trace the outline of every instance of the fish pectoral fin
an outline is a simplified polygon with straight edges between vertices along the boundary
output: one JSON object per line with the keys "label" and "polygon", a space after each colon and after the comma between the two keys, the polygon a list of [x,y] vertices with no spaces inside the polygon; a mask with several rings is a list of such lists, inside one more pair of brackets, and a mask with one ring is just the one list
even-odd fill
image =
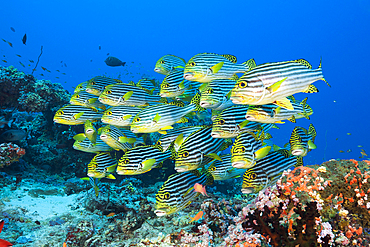
{"label": "fish pectoral fin", "polygon": [[165,135],[167,134],[167,132],[163,130],[158,130],[160,131],[156,131],[159,133]]}
{"label": "fish pectoral fin", "polygon": [[130,114],[127,115],[122,118],[124,121],[125,121],[132,117],[132,115]]}
{"label": "fish pectoral fin", "polygon": [[184,141],[184,137],[182,132],[180,135],[178,135],[174,142],[174,144],[178,146],[179,148]]}
{"label": "fish pectoral fin", "polygon": [[283,122],[279,120],[280,121],[273,122],[275,123],[284,124],[286,122]]}
{"label": "fish pectoral fin", "polygon": [[180,88],[181,90],[185,88],[185,80],[184,80],[179,84],[178,88],[179,86],[179,90]]}
{"label": "fish pectoral fin", "polygon": [[115,165],[114,165],[107,167],[107,171],[110,172],[114,172],[116,168],[117,164]]}
{"label": "fish pectoral fin", "polygon": [[282,149],[280,147],[275,144],[273,144],[273,151],[278,151],[276,150]]}
{"label": "fish pectoral fin", "polygon": [[276,115],[280,113],[281,112],[281,108],[279,105],[278,107],[274,109],[274,114]]}
{"label": "fish pectoral fin", "polygon": [[317,87],[311,84],[302,92],[307,93],[316,93],[320,91],[316,88]]}
{"label": "fish pectoral fin", "polygon": [[81,112],[76,114],[72,117],[76,120],[79,119],[84,113],[85,112]]}
{"label": "fish pectoral fin", "polygon": [[239,129],[239,130],[245,127],[250,121],[248,120],[244,120],[244,121],[237,125]]}
{"label": "fish pectoral fin", "polygon": [[133,91],[130,91],[126,93],[122,98],[126,101],[133,95]]}
{"label": "fish pectoral fin", "polygon": [[161,118],[162,117],[158,114],[160,113],[157,113],[153,120],[154,122],[158,123],[158,122]]}
{"label": "fish pectoral fin", "polygon": [[213,74],[216,74],[222,67],[224,63],[225,62],[220,62],[216,64],[210,68]]}
{"label": "fish pectoral fin", "polygon": [[83,133],[79,133],[81,134],[77,134],[72,138],[77,141],[82,141],[86,139],[86,135]]}
{"label": "fish pectoral fin", "polygon": [[218,155],[215,153],[212,153],[205,155],[206,156],[213,159],[217,160],[222,161],[222,160],[219,155]]}
{"label": "fish pectoral fin", "polygon": [[156,163],[156,159],[152,158],[154,159],[149,159],[144,161],[143,163],[142,161],[143,166],[143,170],[147,170],[151,169],[154,164]]}
{"label": "fish pectoral fin", "polygon": [[271,149],[271,146],[268,146],[261,148],[255,152],[255,157],[256,159],[260,159],[264,157],[268,154]]}
{"label": "fish pectoral fin", "polygon": [[94,103],[99,99],[95,98],[92,98],[87,101],[91,104]]}
{"label": "fish pectoral fin", "polygon": [[173,129],[173,127],[169,125],[167,126],[166,126],[160,129],[163,130],[168,130]]}
{"label": "fish pectoral fin", "polygon": [[204,83],[200,86],[199,86],[198,90],[201,92],[203,92],[206,87],[207,87],[209,83]]}
{"label": "fish pectoral fin", "polygon": [[128,141],[126,141],[130,144],[132,144],[136,142],[137,141],[136,138],[128,138]]}
{"label": "fish pectoral fin", "polygon": [[282,107],[283,108],[290,110],[294,110],[294,108],[290,100],[286,98],[281,98],[283,99],[280,99],[274,102],[274,104],[275,104]]}
{"label": "fish pectoral fin", "polygon": [[312,142],[314,141],[310,140],[309,139],[308,144],[309,149],[315,149],[318,147]]}
{"label": "fish pectoral fin", "polygon": [[119,136],[121,137],[118,137],[118,141],[121,143],[125,143],[128,142],[128,138],[123,136]]}
{"label": "fish pectoral fin", "polygon": [[111,179],[117,179],[111,174],[110,174],[106,176],[106,178]]}
{"label": "fish pectoral fin", "polygon": [[288,77],[287,77],[283,79],[277,82],[276,82],[272,85],[266,88],[270,93],[276,92],[280,87],[281,85]]}

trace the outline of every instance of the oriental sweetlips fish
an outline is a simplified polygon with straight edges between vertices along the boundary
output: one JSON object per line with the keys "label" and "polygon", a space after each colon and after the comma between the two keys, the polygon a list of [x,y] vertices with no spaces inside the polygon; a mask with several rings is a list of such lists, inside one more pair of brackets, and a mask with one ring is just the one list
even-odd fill
{"label": "oriental sweetlips fish", "polygon": [[283,120],[287,120],[291,122],[295,123],[297,119],[305,117],[307,119],[309,119],[309,116],[313,114],[313,110],[310,106],[306,104],[307,98],[306,98],[301,102],[297,100],[291,103],[294,110],[290,110],[274,104],[258,105],[249,106],[249,107],[246,113],[245,118],[250,121],[258,122],[263,123],[284,123]]}
{"label": "oriental sweetlips fish", "polygon": [[153,168],[157,168],[161,165],[163,161],[171,157],[172,153],[170,150],[164,152],[156,145],[152,146],[139,146],[135,147],[128,151],[120,158],[117,169],[117,174],[122,175],[136,175],[145,173],[149,171]]}
{"label": "oriental sweetlips fish", "polygon": [[96,178],[102,178],[115,179],[115,178],[111,173],[115,171],[117,165],[117,161],[113,158],[111,157],[110,153],[106,152],[101,152],[94,156],[94,157],[88,165],[88,169],[87,174],[89,177]]}
{"label": "oriental sweetlips fish", "polygon": [[204,109],[199,107],[199,101],[200,95],[196,94],[188,106],[183,107],[172,104],[159,104],[147,107],[138,113],[133,120],[131,126],[131,131],[135,133],[145,133],[158,132],[164,134],[166,133],[166,130],[174,128],[170,125],[181,122],[186,122],[188,121],[185,117],[189,112],[202,110]]}
{"label": "oriental sweetlips fish", "polygon": [[106,106],[98,101],[98,96],[93,95],[88,93],[85,91],[80,91],[80,92],[73,94],[70,100],[70,104],[79,105],[92,108],[95,108],[99,110],[105,110],[106,108]]}
{"label": "oriental sweetlips fish", "polygon": [[236,168],[246,169],[252,167],[256,165],[256,161],[264,157],[270,152],[271,146],[267,146],[263,147],[262,140],[256,138],[254,134],[249,132],[245,132],[238,135],[231,149],[231,158],[232,166]]}
{"label": "oriental sweetlips fish", "polygon": [[171,175],[164,183],[156,195],[155,214],[158,216],[163,216],[171,214],[179,211],[187,207],[194,200],[201,194],[194,189],[195,184],[200,184],[204,186],[213,184],[214,178],[207,170],[202,173],[197,170],[189,172],[178,173]]}
{"label": "oriental sweetlips fish", "polygon": [[202,53],[192,57],[186,64],[184,72],[184,79],[192,81],[196,81],[204,83],[209,82],[216,79],[231,79],[235,73],[243,73],[247,71],[251,68],[255,67],[255,62],[253,58],[241,64],[236,64],[237,60],[236,56],[230,55],[220,55],[213,53]]}
{"label": "oriental sweetlips fish", "polygon": [[245,172],[243,176],[242,193],[257,193],[262,190],[274,184],[281,176],[284,171],[294,167],[303,166],[303,161],[301,157],[290,156],[288,151],[282,149],[270,153],[263,158],[258,160],[256,165]]}
{"label": "oriental sweetlips fish", "polygon": [[92,153],[106,152],[113,151],[114,149],[101,140],[99,136],[98,136],[96,140],[96,143],[92,143],[88,138],[86,138],[83,140],[79,140],[79,138],[76,138],[74,145],[73,143],[73,148],[77,150],[85,152]]}
{"label": "oriental sweetlips fish", "polygon": [[98,112],[99,111],[95,108],[91,108],[78,105],[68,105],[59,109],[55,114],[53,120],[54,122],[67,125],[75,125],[84,124],[86,120],[89,120],[93,122],[100,120],[102,116],[102,114]]}
{"label": "oriental sweetlips fish", "polygon": [[294,109],[290,101],[286,97],[300,92],[311,93],[319,92],[318,90],[312,83],[319,80],[327,81],[323,78],[321,63],[317,69],[312,69],[312,65],[307,61],[303,59],[293,60],[293,61],[269,63],[259,65],[246,72],[240,77],[231,93],[231,99],[234,104],[262,105],[272,103],[290,110]]}
{"label": "oriental sweetlips fish", "polygon": [[211,135],[212,127],[206,127],[193,133],[184,140],[179,146],[178,155],[176,159],[175,166],[175,170],[178,172],[183,172],[187,171],[194,170],[207,164],[214,159],[221,159],[216,153],[223,150],[227,148],[226,144],[224,143],[224,139],[220,139],[212,138]]}
{"label": "oriental sweetlips fish", "polygon": [[185,69],[176,68],[178,69],[174,69],[165,77],[160,86],[160,96],[163,97],[175,97],[180,95],[184,93],[186,89],[191,89],[191,81],[186,80],[183,78],[184,70]]}
{"label": "oriental sweetlips fish", "polygon": [[86,93],[87,92],[96,96],[100,96],[100,94],[104,91],[105,87],[112,84],[118,83],[121,81],[107,77],[99,76],[97,76],[87,81],[86,89]]}
{"label": "oriental sweetlips fish", "polygon": [[141,108],[133,106],[116,106],[110,108],[104,112],[102,117],[101,120],[104,123],[116,126],[122,126],[120,127],[126,126],[130,126],[134,117],[144,108]]}
{"label": "oriental sweetlips fish", "polygon": [[104,92],[103,90],[98,100],[102,103],[113,106],[125,105],[132,106],[140,106],[145,105],[150,102],[159,102],[161,98],[160,96],[150,94],[149,90],[145,90],[136,86],[125,83],[116,83],[105,87]]}
{"label": "oriental sweetlips fish", "polygon": [[183,127],[176,129],[172,129],[168,131],[166,135],[160,137],[156,143],[156,145],[160,146],[163,150],[164,151],[168,150],[168,149],[173,147],[173,149],[177,152],[180,146],[185,139],[190,135],[196,131],[197,131],[205,127],[206,126],[186,126],[188,127]]}
{"label": "oriental sweetlips fish", "polygon": [[[200,103],[201,107],[208,108],[220,111],[233,105],[232,101],[229,98],[230,92],[233,88],[237,80],[227,79],[217,79],[219,80],[214,80],[208,83],[204,84],[200,87],[201,95]],[[238,78],[236,75],[234,77]]]}
{"label": "oriental sweetlips fish", "polygon": [[180,68],[184,69],[185,67],[186,61],[183,59],[179,57],[172,55],[166,55],[162,57],[156,62],[156,64],[154,70],[156,72],[164,75],[168,75],[174,68]]}
{"label": "oriental sweetlips fish", "polygon": [[112,125],[108,125],[100,129],[101,130],[100,139],[105,142],[105,143],[111,147],[116,150],[128,150],[132,148],[132,144],[136,142],[136,138],[130,138],[126,136],[123,132],[116,127]]}
{"label": "oriental sweetlips fish", "polygon": [[292,155],[297,156],[303,157],[307,155],[308,151],[313,150],[311,149],[316,149],[316,144],[315,146],[314,142],[316,135],[316,131],[312,123],[311,125],[310,123],[308,131],[304,128],[298,126],[293,129],[289,142]]}

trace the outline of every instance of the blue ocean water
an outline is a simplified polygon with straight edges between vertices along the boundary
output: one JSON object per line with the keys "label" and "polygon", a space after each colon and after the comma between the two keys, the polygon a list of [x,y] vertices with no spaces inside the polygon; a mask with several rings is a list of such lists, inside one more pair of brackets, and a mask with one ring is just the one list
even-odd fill
{"label": "blue ocean water", "polygon": [[[240,63],[254,57],[256,64],[304,58],[317,68],[321,57],[324,77],[332,85],[331,89],[322,81],[314,83],[321,92],[314,94],[298,94],[295,98],[302,99],[308,96],[308,104],[315,110],[310,120],[299,119],[297,124],[288,123],[280,125],[281,129],[272,131],[274,143],[282,145],[288,141],[290,133],[296,125],[308,128],[309,123],[313,123],[316,128],[318,135],[315,142],[318,148],[310,153],[305,159],[306,164],[320,163],[333,158],[359,158],[361,148],[370,153],[369,136],[369,81],[370,34],[369,30],[370,16],[370,0],[338,1],[181,1],[43,1],[2,1],[0,12],[0,38],[12,42],[13,48],[0,40],[0,53],[5,56],[6,63],[0,60],[0,65],[6,66],[13,65],[26,73],[31,73],[34,65],[28,66],[30,59],[36,61],[42,45],[43,51],[38,68],[34,75],[39,79],[46,79],[60,83],[71,92],[77,84],[98,75],[105,75],[124,80],[139,80],[143,74],[162,80],[163,76],[153,72],[155,62],[164,54],[174,54],[187,60],[198,53],[209,52],[236,55]],[[127,66],[114,68],[106,66],[104,60],[109,54],[127,62]],[[25,46],[21,39],[26,32],[28,38]],[[52,72],[42,71],[41,66]],[[23,63],[26,67],[22,67],[19,62]]]}

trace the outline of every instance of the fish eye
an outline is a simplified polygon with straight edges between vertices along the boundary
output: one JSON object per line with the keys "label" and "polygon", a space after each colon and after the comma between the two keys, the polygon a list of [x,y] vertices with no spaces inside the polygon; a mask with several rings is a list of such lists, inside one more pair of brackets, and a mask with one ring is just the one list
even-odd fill
{"label": "fish eye", "polygon": [[241,147],[241,152],[245,152],[245,147],[243,147],[245,146]]}
{"label": "fish eye", "polygon": [[136,118],[132,121],[134,122],[138,122],[142,120],[140,118]]}
{"label": "fish eye", "polygon": [[63,111],[59,111],[58,110],[57,115],[63,115],[65,113]]}
{"label": "fish eye", "polygon": [[162,83],[161,88],[168,88],[169,86],[169,84],[167,83]]}
{"label": "fish eye", "polygon": [[161,141],[159,139],[157,142],[157,145],[161,145]]}
{"label": "fish eye", "polygon": [[76,95],[75,98],[78,98],[76,99],[80,98],[80,95]]}
{"label": "fish eye", "polygon": [[91,85],[95,85],[97,83],[93,81],[90,82]]}
{"label": "fish eye", "polygon": [[108,127],[105,131],[109,133],[110,131],[111,133],[111,129],[109,128]]}
{"label": "fish eye", "polygon": [[165,199],[169,199],[170,198],[170,194],[171,193],[167,192],[163,194],[163,198]]}
{"label": "fish eye", "polygon": [[242,80],[239,84],[240,89],[241,88],[245,88],[247,85],[247,83],[243,81]]}
{"label": "fish eye", "polygon": [[219,120],[219,124],[221,125],[225,124],[225,120],[224,119],[220,119],[222,120]]}
{"label": "fish eye", "polygon": [[106,111],[106,115],[112,115],[112,111],[108,111],[107,113]]}
{"label": "fish eye", "polygon": [[187,64],[189,65],[188,66],[192,67],[196,66],[196,63],[195,62],[191,62]]}
{"label": "fish eye", "polygon": [[186,152],[183,152],[182,157],[186,158],[187,157],[189,156],[189,152],[188,151],[184,151]]}
{"label": "fish eye", "polygon": [[161,59],[160,64],[164,64],[165,62],[166,61],[162,60]]}
{"label": "fish eye", "polygon": [[213,93],[213,89],[211,87],[208,91],[208,94],[212,94]]}
{"label": "fish eye", "polygon": [[254,173],[251,174],[251,179],[256,179],[257,177],[258,176]]}
{"label": "fish eye", "polygon": [[107,90],[106,93],[107,94],[111,94],[113,92],[111,90]]}
{"label": "fish eye", "polygon": [[211,171],[215,171],[216,169],[215,165],[214,167],[213,165],[210,169]]}
{"label": "fish eye", "polygon": [[125,164],[128,164],[129,162],[129,158],[128,160],[127,158],[123,160],[124,165]]}

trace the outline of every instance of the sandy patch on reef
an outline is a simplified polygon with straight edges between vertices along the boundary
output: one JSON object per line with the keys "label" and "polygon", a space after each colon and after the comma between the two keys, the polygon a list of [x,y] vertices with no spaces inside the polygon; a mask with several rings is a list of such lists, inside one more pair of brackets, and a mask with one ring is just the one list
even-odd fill
{"label": "sandy patch on reef", "polygon": [[[78,194],[74,194],[67,196],[62,194],[60,195],[43,195],[38,197],[34,197],[29,195],[29,191],[35,188],[35,186],[30,187],[26,186],[22,186],[12,192],[9,188],[3,188],[0,193],[2,194],[1,198],[2,204],[2,211],[17,210],[22,209],[24,217],[28,217],[39,221],[69,213],[72,211],[73,205],[76,205],[76,201],[78,197],[82,196]],[[43,186],[38,186],[38,188],[46,189],[44,183]]]}

